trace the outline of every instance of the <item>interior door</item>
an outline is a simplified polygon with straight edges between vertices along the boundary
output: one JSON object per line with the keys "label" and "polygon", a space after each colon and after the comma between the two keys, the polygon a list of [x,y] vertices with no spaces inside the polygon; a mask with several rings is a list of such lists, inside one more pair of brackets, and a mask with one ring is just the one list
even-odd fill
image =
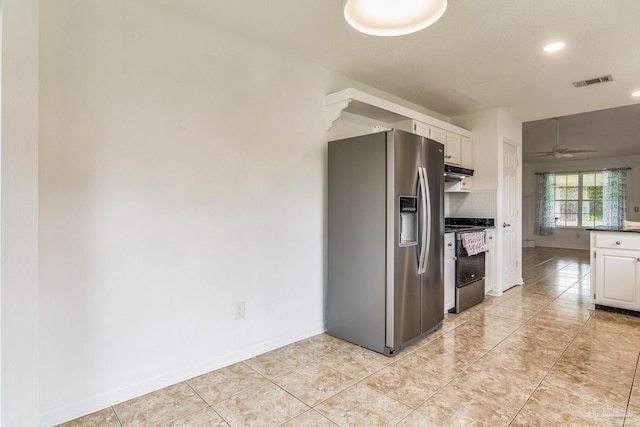
{"label": "interior door", "polygon": [[520,224],[519,211],[517,204],[517,178],[518,162],[517,158],[518,150],[516,146],[504,141],[503,144],[503,166],[502,189],[502,201],[503,223],[497,225],[502,227],[502,248],[501,252],[502,256],[502,291],[506,290],[518,283],[518,259],[517,230]]}

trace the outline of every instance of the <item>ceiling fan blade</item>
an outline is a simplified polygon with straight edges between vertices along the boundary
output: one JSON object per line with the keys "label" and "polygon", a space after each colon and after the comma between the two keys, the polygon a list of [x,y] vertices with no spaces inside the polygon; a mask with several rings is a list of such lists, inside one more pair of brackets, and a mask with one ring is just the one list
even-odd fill
{"label": "ceiling fan blade", "polygon": [[585,153],[589,153],[598,152],[598,150],[568,150],[562,153],[569,154],[574,154]]}
{"label": "ceiling fan blade", "polygon": [[541,152],[528,152],[524,153],[525,155],[538,154],[551,154],[551,152],[549,151],[545,151]]}
{"label": "ceiling fan blade", "polygon": [[553,156],[553,153],[547,153],[545,154],[538,155],[536,156],[532,156],[535,158],[550,156]]}

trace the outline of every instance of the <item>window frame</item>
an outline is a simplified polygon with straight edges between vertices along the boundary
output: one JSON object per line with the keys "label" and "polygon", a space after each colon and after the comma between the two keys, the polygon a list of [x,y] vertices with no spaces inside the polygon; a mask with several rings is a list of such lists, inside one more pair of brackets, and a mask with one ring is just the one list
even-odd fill
{"label": "window frame", "polygon": [[[584,225],[582,220],[583,214],[582,207],[583,209],[583,194],[583,187],[584,189],[583,180],[584,175],[595,175],[599,174],[602,182],[603,171],[583,171],[579,172],[560,172],[554,173],[554,193],[553,197],[554,205],[555,206],[556,201],[567,202],[570,200],[566,199],[556,199],[556,189],[559,188],[555,185],[557,176],[578,176],[578,185],[577,189],[578,193],[577,208],[577,225],[561,225],[555,224],[555,228],[562,229],[583,229],[592,228],[598,225],[594,224]],[[597,199],[587,199],[587,201],[594,201]],[[554,207],[554,218],[556,214]],[[603,185],[599,186],[603,188]],[[574,199],[569,201],[575,201]]]}

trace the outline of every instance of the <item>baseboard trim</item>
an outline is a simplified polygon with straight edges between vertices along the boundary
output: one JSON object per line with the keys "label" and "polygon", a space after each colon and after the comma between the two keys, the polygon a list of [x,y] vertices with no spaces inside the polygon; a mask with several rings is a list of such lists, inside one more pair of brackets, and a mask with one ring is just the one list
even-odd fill
{"label": "baseboard trim", "polygon": [[282,336],[246,347],[205,362],[183,369],[178,369],[156,377],[134,384],[129,385],[65,406],[48,409],[40,413],[40,427],[51,427],[92,413],[160,389],[236,363],[309,337],[320,334],[326,331],[325,325],[321,324],[304,331]]}
{"label": "baseboard trim", "polygon": [[583,250],[588,251],[589,247],[583,248],[585,247],[581,247],[569,245],[556,245],[552,246],[548,245],[536,244],[536,248],[551,248],[562,249]]}

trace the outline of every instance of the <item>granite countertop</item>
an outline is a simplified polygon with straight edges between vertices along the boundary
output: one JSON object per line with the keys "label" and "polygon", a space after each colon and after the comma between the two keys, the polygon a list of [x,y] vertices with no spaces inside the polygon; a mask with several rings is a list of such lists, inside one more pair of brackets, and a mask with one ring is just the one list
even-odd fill
{"label": "granite countertop", "polygon": [[599,227],[588,228],[585,230],[590,231],[596,231],[611,232],[640,233],[640,229],[632,229],[626,230],[621,227],[617,227],[597,226]]}

